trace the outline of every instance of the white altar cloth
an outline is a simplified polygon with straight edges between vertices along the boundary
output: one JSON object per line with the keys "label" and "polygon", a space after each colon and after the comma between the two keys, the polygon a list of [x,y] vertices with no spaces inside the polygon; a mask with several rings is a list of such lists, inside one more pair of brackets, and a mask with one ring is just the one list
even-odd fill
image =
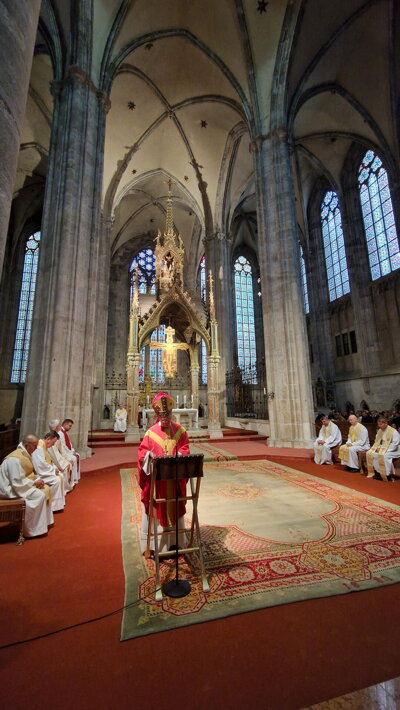
{"label": "white altar cloth", "polygon": [[[176,422],[181,424],[187,429],[199,429],[198,416],[198,410],[195,408],[187,408],[183,409],[180,408],[172,410],[173,418]],[[155,422],[155,411],[151,408],[141,409],[142,419],[142,427],[145,431]]]}

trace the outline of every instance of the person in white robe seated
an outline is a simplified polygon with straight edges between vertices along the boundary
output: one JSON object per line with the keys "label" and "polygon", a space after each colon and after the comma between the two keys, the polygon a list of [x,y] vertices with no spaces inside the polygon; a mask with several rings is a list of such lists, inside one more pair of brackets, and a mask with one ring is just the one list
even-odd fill
{"label": "person in white robe seated", "polygon": [[58,434],[53,431],[49,431],[43,438],[39,440],[38,445],[32,456],[33,465],[36,472],[50,487],[52,499],[52,508],[53,512],[64,510],[65,502],[64,479],[62,474],[55,466],[47,450],[52,446],[58,438]]}
{"label": "person in white robe seated", "polygon": [[115,414],[114,431],[119,432],[126,432],[127,424],[127,411],[123,405],[119,404],[116,410]]}
{"label": "person in white robe seated", "polygon": [[49,488],[45,484],[43,480],[34,473],[32,455],[38,446],[38,439],[34,434],[26,435],[15,451],[11,453],[5,458],[0,467],[0,499],[7,499],[24,498],[26,506],[23,533],[25,537],[33,537],[46,534],[50,525],[54,522]]}
{"label": "person in white robe seated", "polygon": [[358,452],[363,451],[368,451],[370,447],[368,429],[358,421],[357,417],[353,414],[348,417],[348,421],[350,425],[347,442],[340,447],[338,454],[342,465],[346,467],[346,469],[352,472],[359,472]]}
{"label": "person in white robe seated", "polygon": [[80,456],[78,452],[76,452],[71,443],[69,436],[69,432],[74,423],[72,419],[66,418],[62,423],[62,425],[59,431],[61,449],[63,454],[69,459],[72,465],[74,485],[80,480]]}
{"label": "person in white robe seated", "polygon": [[49,431],[53,431],[57,433],[58,437],[55,441],[54,445],[48,448],[48,452],[54,464],[58,470],[62,472],[64,480],[64,487],[65,493],[70,492],[74,487],[73,469],[72,464],[68,457],[63,452],[61,444],[61,436],[60,432],[61,428],[61,421],[58,419],[54,419],[49,421]]}
{"label": "person in white robe seated", "polygon": [[331,449],[342,443],[342,435],[339,429],[335,423],[326,417],[322,418],[322,426],[318,436],[313,445],[314,451],[314,462],[317,464],[332,464],[332,456]]}
{"label": "person in white robe seated", "polygon": [[374,443],[367,453],[367,464],[368,472],[367,477],[381,479],[385,481],[392,480],[395,474],[393,463],[394,459],[400,458],[400,433],[395,429],[389,425],[386,417],[379,417],[377,422],[378,430]]}

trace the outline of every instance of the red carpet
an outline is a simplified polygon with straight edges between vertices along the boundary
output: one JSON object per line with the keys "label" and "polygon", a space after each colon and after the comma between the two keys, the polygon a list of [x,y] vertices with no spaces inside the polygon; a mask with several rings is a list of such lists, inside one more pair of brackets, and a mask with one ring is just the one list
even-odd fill
{"label": "red carpet", "polygon": [[[275,607],[122,643],[118,641],[121,619],[119,615],[44,639],[1,651],[1,686],[9,708],[65,710],[73,704],[74,710],[121,708],[172,708],[176,706],[175,694],[194,709],[244,708],[295,709],[400,675],[400,660],[396,651],[400,642],[400,620],[397,611],[399,586],[394,585],[374,590]],[[118,474],[91,472],[69,496],[65,512],[56,516],[56,523],[47,538],[28,541],[20,548],[9,542],[0,546],[1,563],[0,580],[1,598],[0,637],[3,644],[93,617],[122,606],[123,592],[120,533],[120,487]],[[400,504],[400,483],[384,484],[330,468],[288,460],[288,465],[370,493]],[[176,663],[180,664],[179,682],[174,681]],[[188,670],[183,659],[191,659]]]}

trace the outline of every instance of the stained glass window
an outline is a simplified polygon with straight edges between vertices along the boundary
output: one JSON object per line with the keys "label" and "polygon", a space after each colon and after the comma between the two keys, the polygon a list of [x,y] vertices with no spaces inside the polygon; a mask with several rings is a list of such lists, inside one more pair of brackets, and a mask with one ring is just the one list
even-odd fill
{"label": "stained glass window", "polygon": [[26,244],[23,271],[18,314],[11,377],[11,383],[24,383],[26,379],[26,375],[29,352],[31,330],[34,300],[37,276],[37,272],[39,252],[40,232],[36,232],[29,237]]}
{"label": "stained glass window", "polygon": [[367,150],[359,169],[358,181],[360,198],[372,280],[375,280],[390,273],[400,267],[400,253],[387,174],[381,160],[372,150]]}
{"label": "stained glass window", "polygon": [[[153,382],[163,383],[165,380],[165,374],[162,365],[162,350],[157,348],[150,348],[150,359],[149,361],[150,375]],[[161,325],[156,329],[154,330],[151,336],[151,342],[165,342],[165,325]]]}
{"label": "stained glass window", "polygon": [[206,302],[206,274],[205,255],[203,255],[200,261],[199,270],[199,277],[200,293],[202,301]]}
{"label": "stained glass window", "polygon": [[250,367],[256,365],[256,344],[254,318],[253,285],[252,271],[250,263],[244,256],[239,256],[234,265],[235,290],[236,322],[238,357],[238,364],[240,368]]}
{"label": "stained glass window", "polygon": [[329,296],[329,300],[333,301],[350,292],[349,279],[340,212],[337,194],[332,191],[328,191],[325,195],[321,207],[321,220],[324,250],[328,283]]}
{"label": "stained glass window", "polygon": [[203,339],[201,339],[200,346],[199,360],[200,370],[200,384],[207,384],[208,379],[207,378],[207,350],[206,345]]}
{"label": "stained glass window", "polygon": [[138,275],[139,293],[142,294],[150,294],[154,295],[156,293],[155,282],[155,258],[154,251],[149,248],[143,250],[135,256],[130,265],[131,283],[132,284],[133,275],[136,270]]}
{"label": "stained glass window", "polygon": [[304,306],[306,315],[309,313],[309,306],[308,289],[307,282],[306,269],[303,251],[301,244],[300,245],[300,261],[301,277],[303,294]]}

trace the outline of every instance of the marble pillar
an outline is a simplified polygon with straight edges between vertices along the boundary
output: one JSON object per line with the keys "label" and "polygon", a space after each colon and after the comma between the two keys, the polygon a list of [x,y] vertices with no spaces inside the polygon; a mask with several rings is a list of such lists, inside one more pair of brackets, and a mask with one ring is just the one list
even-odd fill
{"label": "marble pillar", "polygon": [[100,272],[101,240],[99,233],[104,143],[105,118],[109,103],[107,97],[95,88],[89,76],[77,66],[70,66],[63,81],[54,85],[54,110],[42,229],[38,278],[32,329],[31,347],[22,418],[22,431],[43,434],[51,417],[69,417],[74,420],[73,439],[75,447],[85,456],[91,454],[86,442],[92,419],[94,348],[95,344],[97,281]]}
{"label": "marble pillar", "polygon": [[298,240],[294,198],[294,190],[286,130],[279,129],[254,141],[253,147],[257,180],[260,268],[266,356],[266,375],[268,386],[270,433],[269,446],[301,448],[310,447],[315,437],[309,356],[301,282]]}
{"label": "marble pillar", "polygon": [[21,138],[20,134],[25,112],[27,96],[40,8],[41,0],[0,0],[0,20],[1,32],[0,55],[0,152],[1,156],[0,167],[0,275],[2,270],[14,186]]}

